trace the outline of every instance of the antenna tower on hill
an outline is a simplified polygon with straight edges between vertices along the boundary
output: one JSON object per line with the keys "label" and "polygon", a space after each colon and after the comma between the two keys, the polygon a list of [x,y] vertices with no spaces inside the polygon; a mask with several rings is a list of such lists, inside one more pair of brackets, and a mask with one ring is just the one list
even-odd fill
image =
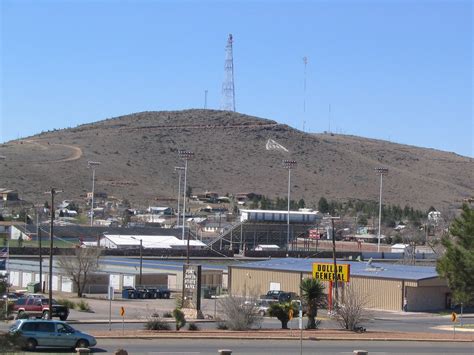
{"label": "antenna tower on hill", "polygon": [[231,33],[229,35],[226,47],[226,56],[224,68],[225,70],[225,74],[224,81],[222,87],[222,102],[221,109],[228,111],[235,111],[235,93],[234,80],[233,57],[233,51],[232,47],[233,41],[233,37]]}
{"label": "antenna tower on hill", "polygon": [[304,84],[303,103],[303,132],[305,131],[306,115],[306,71],[308,60],[307,56],[303,57],[304,69]]}

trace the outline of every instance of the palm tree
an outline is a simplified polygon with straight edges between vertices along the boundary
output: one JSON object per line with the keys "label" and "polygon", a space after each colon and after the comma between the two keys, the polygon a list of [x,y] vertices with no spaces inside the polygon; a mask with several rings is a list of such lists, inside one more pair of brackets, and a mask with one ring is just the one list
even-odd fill
{"label": "palm tree", "polygon": [[325,286],[317,279],[311,278],[307,278],[302,280],[300,287],[301,293],[301,297],[303,302],[307,307],[307,316],[308,318],[307,329],[316,329],[316,320],[318,308],[325,306],[326,302],[326,296],[324,292]]}

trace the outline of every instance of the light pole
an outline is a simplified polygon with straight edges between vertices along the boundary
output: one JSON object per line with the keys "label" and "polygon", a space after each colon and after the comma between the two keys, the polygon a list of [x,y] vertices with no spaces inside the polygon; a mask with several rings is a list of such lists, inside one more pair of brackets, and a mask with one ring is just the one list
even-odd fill
{"label": "light pole", "polygon": [[177,216],[177,226],[179,226],[180,210],[180,204],[181,186],[181,172],[185,170],[185,168],[183,167],[175,167],[174,170],[178,172],[178,176],[179,180],[178,185],[178,197]]}
{"label": "light pole", "polygon": [[[143,252],[143,245],[141,237],[139,240],[140,241],[139,258],[140,256],[139,273],[139,281],[141,287],[142,285],[142,271],[143,259],[143,255],[142,250]],[[133,237],[131,237],[132,239],[137,240],[137,238]]]}
{"label": "light pole", "polygon": [[91,200],[90,225],[93,226],[94,212],[94,205],[95,185],[95,172],[96,166],[100,165],[101,164],[100,162],[92,161],[88,161],[88,168],[91,168],[92,170],[92,195]]}
{"label": "light pole", "polygon": [[[194,152],[183,150],[179,150],[178,153],[179,157],[185,161],[184,174],[183,200],[183,217],[182,236],[182,240],[184,240],[185,229],[185,225],[186,203],[186,194],[187,174],[187,170],[188,160],[193,158],[194,156]],[[188,234],[187,247],[187,253],[186,262],[189,266],[189,236]]]}
{"label": "light pole", "polygon": [[340,218],[338,217],[331,217],[332,229],[332,235],[333,253],[334,277],[334,295],[333,310],[337,304],[338,294],[338,290],[337,269],[336,252],[335,233],[334,220],[338,220]]}
{"label": "light pole", "polygon": [[289,250],[290,238],[290,197],[291,177],[291,170],[295,168],[297,164],[298,163],[294,160],[283,160],[282,163],[284,167],[288,170],[288,200],[287,221],[287,243],[286,248],[287,252]]}
{"label": "light pole", "polygon": [[54,202],[54,198],[56,194],[62,192],[62,191],[51,188],[50,192],[44,192],[47,194],[51,194],[51,202],[50,213],[51,217],[50,224],[50,241],[49,264],[49,285],[48,290],[49,300],[48,305],[49,303],[49,314],[48,319],[51,319],[52,311],[52,290],[53,268],[53,249],[54,245],[53,241],[54,231],[54,221],[55,217]]}
{"label": "light pole", "polygon": [[378,237],[377,252],[380,252],[380,248],[381,228],[381,221],[382,201],[382,193],[383,179],[383,175],[389,174],[388,173],[388,168],[384,168],[378,167],[379,168],[375,168],[375,170],[380,176],[380,184],[379,205],[379,211],[378,232]]}

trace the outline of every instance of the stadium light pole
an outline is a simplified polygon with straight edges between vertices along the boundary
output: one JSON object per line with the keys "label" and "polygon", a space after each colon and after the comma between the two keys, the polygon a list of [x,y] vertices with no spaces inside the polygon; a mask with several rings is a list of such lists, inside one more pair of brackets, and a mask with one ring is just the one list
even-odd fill
{"label": "stadium light pole", "polygon": [[380,176],[380,183],[379,204],[379,210],[378,231],[378,237],[377,252],[380,252],[380,248],[381,230],[381,221],[382,201],[382,196],[383,176],[387,174],[388,174],[388,168],[377,167],[379,168],[375,168],[375,170]]}
{"label": "stadium light pole", "polygon": [[91,168],[92,170],[92,192],[91,207],[90,225],[93,226],[94,212],[94,204],[95,184],[95,170],[97,166],[101,164],[100,162],[92,161],[88,161],[88,168]]}
{"label": "stadium light pole", "polygon": [[51,188],[50,192],[44,192],[51,195],[51,200],[50,213],[51,217],[50,222],[50,240],[49,263],[49,279],[48,294],[49,314],[48,319],[52,319],[52,290],[53,268],[53,259],[54,237],[53,239],[54,233],[54,221],[55,217],[54,202],[54,198],[56,194],[62,192],[61,190],[56,190],[55,188]]}
{"label": "stadium light pole", "polygon": [[291,179],[291,170],[295,168],[297,164],[298,163],[294,160],[283,160],[282,163],[284,167],[288,170],[288,199],[287,220],[287,244],[286,248],[287,252],[289,250],[290,236],[290,199]]}
{"label": "stadium light pole", "polygon": [[175,167],[174,170],[178,172],[178,180],[179,178],[178,185],[178,198],[177,215],[177,224],[179,227],[180,211],[180,205],[181,187],[181,175],[182,171],[186,168],[178,166],[180,167]]}
{"label": "stadium light pole", "polygon": [[[194,156],[194,152],[185,150],[179,150],[178,153],[179,157],[185,161],[184,174],[183,198],[183,217],[182,236],[182,240],[184,240],[185,230],[185,225],[186,203],[186,194],[187,174],[187,170],[188,160],[192,159]],[[188,266],[189,264],[189,236],[188,234],[187,243],[187,251],[186,262]]]}

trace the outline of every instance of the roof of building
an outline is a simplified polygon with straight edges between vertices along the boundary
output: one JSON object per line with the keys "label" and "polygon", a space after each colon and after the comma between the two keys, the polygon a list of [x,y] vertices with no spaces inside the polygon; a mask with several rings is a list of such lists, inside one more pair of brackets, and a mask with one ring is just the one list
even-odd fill
{"label": "roof of building", "polygon": [[[186,246],[188,241],[179,239],[174,236],[150,235],[108,235],[108,234],[104,236],[114,244],[118,246],[134,246],[138,247],[142,243],[143,248],[154,248],[169,249],[175,246]],[[189,240],[189,245],[195,247],[203,247],[207,245],[197,240]]]}
{"label": "roof of building", "polygon": [[[255,213],[276,214],[283,214],[287,215],[289,211],[283,210],[270,210],[250,209],[240,209],[241,212],[246,213]],[[318,215],[318,211],[290,211],[290,214],[295,215]]]}
{"label": "roof of building", "polygon": [[[352,261],[338,260],[339,264],[350,264],[350,272],[352,276],[363,276],[381,278],[416,281],[438,277],[435,267],[416,266],[395,264],[362,262]],[[288,271],[293,272],[312,272],[312,263],[319,262],[327,262],[331,263],[333,259],[321,259],[309,258],[305,259],[293,258],[279,258],[262,261],[245,263],[231,266],[237,268],[260,269]]]}

